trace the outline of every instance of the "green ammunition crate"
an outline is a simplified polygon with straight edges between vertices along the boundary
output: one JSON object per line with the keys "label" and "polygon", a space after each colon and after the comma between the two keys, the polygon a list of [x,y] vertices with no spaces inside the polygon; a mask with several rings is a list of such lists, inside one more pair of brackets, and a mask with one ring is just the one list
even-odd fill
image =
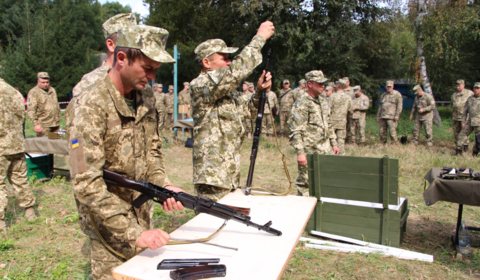
{"label": "green ammunition crate", "polygon": [[25,155],[28,169],[28,173],[27,174],[29,180],[32,176],[35,176],[35,179],[39,179],[50,178],[50,176],[52,169],[52,155],[46,154],[30,154],[31,157]]}
{"label": "green ammunition crate", "polygon": [[390,246],[399,247],[402,236],[406,229],[406,222],[409,214],[408,205],[408,199],[398,197],[399,188],[398,184],[399,166],[398,159],[391,159],[387,156],[379,158],[323,155],[313,154],[307,156],[309,177],[310,195],[318,198],[319,200],[313,214],[310,218],[307,229],[319,231]]}

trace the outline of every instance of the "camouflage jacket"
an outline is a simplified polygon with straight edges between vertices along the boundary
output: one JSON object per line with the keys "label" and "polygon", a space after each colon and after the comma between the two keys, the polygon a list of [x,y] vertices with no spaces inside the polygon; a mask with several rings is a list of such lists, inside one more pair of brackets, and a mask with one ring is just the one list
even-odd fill
{"label": "camouflage jacket", "polygon": [[476,127],[480,126],[480,96],[477,96],[473,95],[468,98],[465,104],[463,112],[463,117],[462,122],[467,124],[472,127]]}
{"label": "camouflage jacket", "polygon": [[253,71],[262,61],[261,49],[265,43],[265,38],[256,35],[249,44],[233,60],[228,68],[203,72],[191,82],[191,92],[194,124],[193,167],[193,184],[207,184],[222,188],[230,189],[239,187],[240,173],[240,155],[241,137],[246,129],[242,125],[243,111],[242,100],[236,100],[232,93]]}
{"label": "camouflage jacket", "polygon": [[303,98],[296,100],[292,108],[288,122],[289,128],[291,132],[289,136],[290,140],[290,143],[296,151],[297,155],[310,154],[316,152],[322,154],[332,154],[333,152],[332,146],[337,146],[336,137],[333,128],[329,126],[330,118],[330,110],[327,99],[320,97],[314,98],[307,94]]}
{"label": "camouflage jacket", "polygon": [[353,111],[352,103],[352,99],[346,94],[342,91],[337,91],[339,92],[334,93],[330,96],[329,100],[331,115],[330,117],[331,121],[331,125],[333,129],[346,129],[347,119],[349,113],[350,115]]}
{"label": "camouflage jacket", "polygon": [[402,111],[403,105],[403,100],[400,92],[394,90],[390,93],[386,92],[381,95],[379,107],[377,117],[384,119],[394,119],[394,117],[399,117]]}
{"label": "camouflage jacket", "polygon": [[451,102],[453,111],[452,118],[453,121],[462,121],[463,110],[466,102],[469,97],[475,95],[472,91],[465,89],[460,93],[456,92],[452,94],[451,98]]}
{"label": "camouflage jacket", "polygon": [[54,127],[60,125],[60,109],[55,89],[53,87],[49,87],[48,91],[43,90],[37,85],[30,90],[28,94],[27,103],[27,111],[30,119],[35,126],[40,124],[45,127]]}
{"label": "camouflage jacket", "polygon": [[349,86],[351,87],[347,87],[349,88],[343,90],[346,95],[347,95],[353,99],[355,98],[354,90],[353,87]]}
{"label": "camouflage jacket", "polygon": [[166,109],[166,113],[170,113],[173,114],[174,112],[174,94],[170,94],[169,93],[165,94],[165,101]]}
{"label": "camouflage jacket", "polygon": [[297,88],[296,87],[294,94],[294,99],[297,100],[299,98],[303,97],[306,93],[305,89]]}
{"label": "camouflage jacket", "polygon": [[279,108],[277,96],[273,91],[269,91],[268,93],[267,91],[267,97],[268,105],[266,101],[264,112],[264,114],[271,114],[271,110],[276,107],[278,113],[278,108]]}
{"label": "camouflage jacket", "polygon": [[79,94],[73,108],[74,111],[69,141],[70,169],[74,193],[78,208],[81,228],[89,237],[98,240],[97,236],[92,227],[88,213],[92,213],[103,238],[109,243],[125,242],[129,244],[133,256],[138,250],[135,245],[136,241],[144,230],[150,229],[151,223],[150,216],[154,204],[150,200],[138,209],[132,206],[132,202],[141,195],[138,192],[117,186],[106,186],[102,176],[102,168],[116,172],[130,179],[145,180],[161,186],[170,185],[165,169],[161,148],[163,143],[157,132],[157,114],[155,108],[155,99],[150,86],[142,91],[136,91],[137,114],[135,116],[126,104],[124,98],[114,85],[108,74],[102,78]]}
{"label": "camouflage jacket", "polygon": [[[25,144],[23,132],[23,124],[25,120],[25,105],[23,96],[16,90],[0,78],[0,118],[1,116],[0,125],[0,156],[17,154],[25,152]],[[4,178],[0,179],[4,181]]]}
{"label": "camouflage jacket", "polygon": [[366,111],[368,110],[369,106],[369,97],[364,94],[362,94],[362,95],[352,100],[352,105],[353,107],[357,106],[356,110],[354,107],[353,112],[352,116],[351,114],[351,119],[356,119],[365,120],[366,116]]}
{"label": "camouflage jacket", "polygon": [[166,94],[162,93],[154,92],[154,96],[156,101],[155,103],[155,107],[158,113],[162,113],[165,112],[166,104]]}
{"label": "camouflage jacket", "polygon": [[286,91],[283,88],[280,92],[279,96],[280,102],[280,111],[287,112],[285,111],[290,111],[292,108],[292,106],[295,101],[295,91],[294,89],[290,89]]}
{"label": "camouflage jacket", "polygon": [[239,92],[241,103],[242,101],[243,113],[243,118],[246,119],[250,120],[251,118],[251,112],[249,108],[251,102],[250,98],[251,100],[252,93],[250,92],[246,93],[242,92],[240,94]]}
{"label": "camouflage jacket", "polygon": [[185,89],[178,94],[178,99],[179,105],[190,105],[191,103],[190,91]]}
{"label": "camouflage jacket", "polygon": [[[424,93],[422,97],[416,96],[412,109],[411,113],[411,117],[415,116],[419,121],[432,120],[433,120],[433,110],[435,107],[435,103],[432,96],[430,94]],[[421,109],[423,109],[423,113],[418,112]]]}
{"label": "camouflage jacket", "polygon": [[73,118],[73,111],[72,109],[76,99],[82,91],[83,93],[85,89],[90,86],[96,82],[100,79],[103,79],[106,74],[111,68],[104,60],[101,66],[86,74],[82,78],[80,82],[76,84],[72,91],[72,98],[69,103],[64,113],[67,133],[67,139],[69,134],[69,128],[71,125],[71,121]]}

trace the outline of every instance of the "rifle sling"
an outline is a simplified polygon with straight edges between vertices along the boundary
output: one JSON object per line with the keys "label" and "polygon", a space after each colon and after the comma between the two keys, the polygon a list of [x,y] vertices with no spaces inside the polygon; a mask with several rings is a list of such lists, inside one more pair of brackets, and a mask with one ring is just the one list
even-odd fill
{"label": "rifle sling", "polygon": [[293,90],[294,89],[291,89],[289,90],[283,94],[280,98],[281,99],[289,92]]}
{"label": "rifle sling", "polygon": [[104,239],[100,233],[98,228],[95,222],[95,219],[92,213],[90,212],[89,211],[89,215],[91,223],[97,235],[105,247],[112,253],[116,255],[122,259],[124,261],[128,260],[124,255],[120,253],[115,250],[109,245],[107,243]]}

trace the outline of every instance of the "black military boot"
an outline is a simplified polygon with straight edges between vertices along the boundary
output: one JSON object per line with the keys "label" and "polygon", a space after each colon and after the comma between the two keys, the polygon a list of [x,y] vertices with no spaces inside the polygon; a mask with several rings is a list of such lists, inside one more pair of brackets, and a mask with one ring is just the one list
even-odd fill
{"label": "black military boot", "polygon": [[468,151],[469,146],[468,145],[464,145],[463,147],[463,151],[466,152]]}

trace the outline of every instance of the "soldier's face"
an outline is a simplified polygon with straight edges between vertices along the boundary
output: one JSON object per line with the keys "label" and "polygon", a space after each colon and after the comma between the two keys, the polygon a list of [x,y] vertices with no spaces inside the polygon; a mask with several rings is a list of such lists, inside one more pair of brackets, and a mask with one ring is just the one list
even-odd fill
{"label": "soldier's face", "polygon": [[475,86],[474,91],[475,96],[480,96],[480,88],[476,87]]}
{"label": "soldier's face", "polygon": [[173,91],[173,89],[169,89],[169,94],[173,94],[174,89]]}
{"label": "soldier's face", "polygon": [[323,92],[325,88],[325,84],[323,83],[313,82],[312,80],[311,84],[311,88],[314,95],[314,97],[320,96],[319,95]]}
{"label": "soldier's face", "polygon": [[329,97],[333,92],[333,88],[332,90],[328,90],[325,92],[327,97]]}
{"label": "soldier's face", "polygon": [[214,53],[208,58],[203,60],[204,64],[204,67],[208,69],[209,70],[215,70],[219,69],[228,68],[231,63],[230,59],[228,54],[220,53]]}
{"label": "soldier's face", "polygon": [[305,89],[305,84],[300,84],[300,86],[298,86],[302,89]]}
{"label": "soldier's face", "polygon": [[185,84],[184,89],[188,90],[189,89],[189,85],[186,85]]}
{"label": "soldier's face", "polygon": [[249,88],[247,84],[243,84],[242,87],[242,88],[244,92],[249,90]]}
{"label": "soldier's face", "polygon": [[47,79],[39,78],[37,82],[37,84],[41,89],[46,90],[49,88],[49,81],[51,80]]}
{"label": "soldier's face", "polygon": [[418,91],[417,96],[421,97],[425,94],[424,93],[422,90],[419,90],[419,93]]}
{"label": "soldier's face", "polygon": [[125,88],[127,89],[144,90],[148,82],[155,79],[155,70],[160,67],[161,63],[153,60],[143,55],[142,58],[139,58],[129,65],[128,63],[128,59],[125,59],[121,72],[121,78]]}
{"label": "soldier's face", "polygon": [[284,83],[283,86],[285,90],[288,90],[290,88],[290,84],[288,83]]}
{"label": "soldier's face", "polygon": [[388,92],[392,92],[393,90],[393,86],[386,86],[387,93]]}
{"label": "soldier's face", "polygon": [[457,93],[458,92],[464,91],[463,90],[465,87],[465,85],[463,84],[456,84]]}
{"label": "soldier's face", "polygon": [[249,87],[249,91],[253,92],[254,91],[254,87]]}

